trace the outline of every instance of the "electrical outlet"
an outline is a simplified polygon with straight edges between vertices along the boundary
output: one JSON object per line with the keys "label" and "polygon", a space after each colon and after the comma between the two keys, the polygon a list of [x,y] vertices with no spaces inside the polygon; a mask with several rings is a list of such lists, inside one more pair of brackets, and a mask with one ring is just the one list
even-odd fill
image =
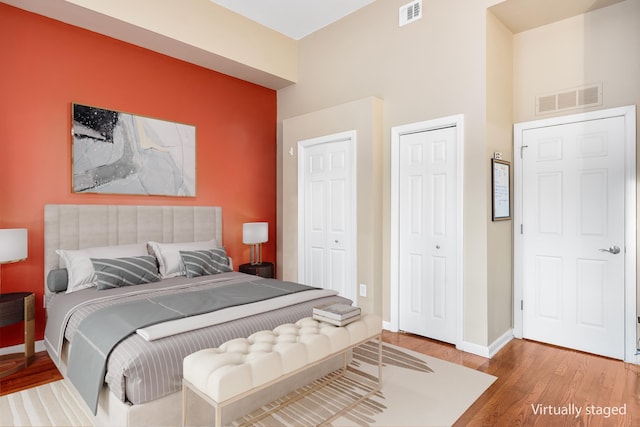
{"label": "electrical outlet", "polygon": [[364,297],[368,296],[367,295],[367,285],[365,284],[360,284],[359,287],[359,296]]}

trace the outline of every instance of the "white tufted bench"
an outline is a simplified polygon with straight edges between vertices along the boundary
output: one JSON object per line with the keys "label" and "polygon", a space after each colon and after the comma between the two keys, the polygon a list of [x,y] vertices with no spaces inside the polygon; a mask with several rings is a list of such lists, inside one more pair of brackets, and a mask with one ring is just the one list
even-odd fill
{"label": "white tufted bench", "polygon": [[215,426],[222,426],[222,408],[227,405],[273,385],[278,382],[342,354],[344,358],[341,373],[345,374],[350,350],[372,339],[378,339],[378,379],[371,392],[366,394],[343,410],[342,413],[379,390],[381,385],[381,317],[369,314],[343,327],[338,327],[309,318],[304,318],[294,324],[281,325],[272,331],[260,331],[247,338],[240,338],[227,341],[218,348],[205,349],[194,353],[185,358],[183,364],[183,427],[187,420],[187,396],[190,389],[215,408]]}

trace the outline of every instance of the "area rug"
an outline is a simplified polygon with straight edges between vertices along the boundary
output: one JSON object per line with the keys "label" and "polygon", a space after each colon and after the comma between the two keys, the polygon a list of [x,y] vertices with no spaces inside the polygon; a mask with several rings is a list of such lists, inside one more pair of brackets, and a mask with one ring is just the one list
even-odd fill
{"label": "area rug", "polygon": [[[413,426],[420,427],[452,425],[494,381],[495,377],[458,365],[385,343],[383,349],[382,390],[367,399],[330,424],[336,427],[373,426]],[[263,426],[308,426],[317,425],[369,391],[367,387],[347,376],[336,380],[303,397],[305,387],[249,415],[261,419],[250,425]],[[64,381],[56,381],[42,386],[0,397],[0,426],[91,426],[91,421],[86,416]],[[371,342],[355,350],[350,368],[365,372],[365,376],[377,377],[377,344]],[[295,403],[270,413],[280,402],[296,399]],[[235,425],[243,425],[249,418],[236,420]]]}
{"label": "area rug", "polygon": [[92,426],[92,422],[84,413],[82,407],[64,381],[60,380],[0,397],[0,426],[49,426],[53,427],[60,426]]}

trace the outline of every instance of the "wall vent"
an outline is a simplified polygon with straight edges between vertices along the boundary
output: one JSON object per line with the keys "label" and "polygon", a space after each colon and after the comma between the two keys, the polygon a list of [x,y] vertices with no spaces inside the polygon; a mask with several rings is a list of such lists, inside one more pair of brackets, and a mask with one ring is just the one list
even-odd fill
{"label": "wall vent", "polygon": [[564,89],[555,93],[540,95],[536,96],[536,115],[551,113],[602,105],[602,83],[588,85],[569,89]]}
{"label": "wall vent", "polygon": [[422,0],[418,0],[404,5],[400,7],[399,12],[399,26],[401,27],[405,25],[421,18],[422,16]]}

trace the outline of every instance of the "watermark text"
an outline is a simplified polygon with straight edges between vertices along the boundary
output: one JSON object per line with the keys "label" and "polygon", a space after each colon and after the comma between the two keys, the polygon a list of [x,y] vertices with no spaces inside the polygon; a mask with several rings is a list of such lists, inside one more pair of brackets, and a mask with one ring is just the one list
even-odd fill
{"label": "watermark text", "polygon": [[577,418],[581,415],[592,416],[600,416],[604,418],[609,418],[613,416],[625,416],[627,413],[627,405],[625,404],[621,406],[600,406],[591,404],[582,406],[576,405],[572,403],[564,405],[546,405],[538,403],[539,404],[531,404],[531,409],[534,415],[570,416]]}

